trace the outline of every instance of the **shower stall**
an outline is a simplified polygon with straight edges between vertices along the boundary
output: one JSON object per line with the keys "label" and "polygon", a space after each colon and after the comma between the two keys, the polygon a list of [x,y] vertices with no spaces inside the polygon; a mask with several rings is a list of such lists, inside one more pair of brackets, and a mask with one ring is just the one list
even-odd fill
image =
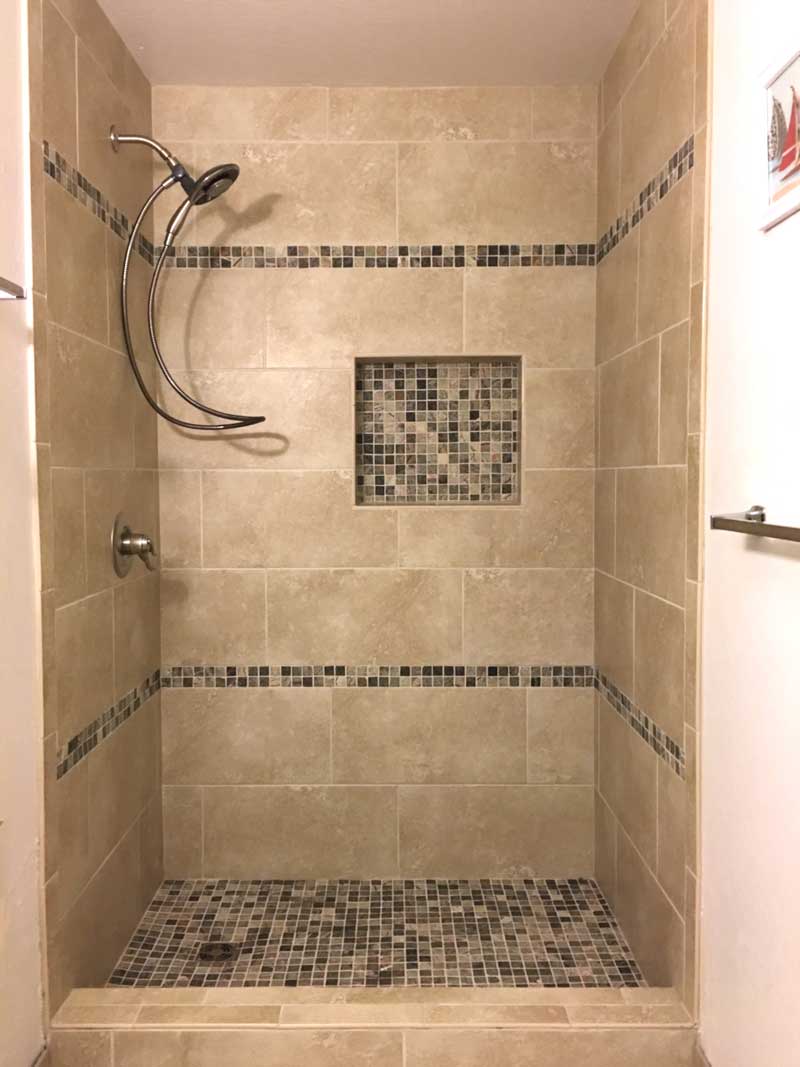
{"label": "shower stall", "polygon": [[[45,703],[48,982],[55,1037],[70,1051],[84,1020],[110,1036],[116,1064],[169,1063],[175,1026],[185,1049],[235,1005],[246,1028],[270,1011],[307,1012],[318,1033],[349,1025],[358,1044],[367,1004],[402,1017],[437,1060],[436,1010],[468,1030],[463,1055],[505,1064],[491,1026],[543,1026],[541,1038],[567,1027],[570,1055],[593,1057],[601,1026],[634,1024],[619,1047],[657,1067],[691,1063],[697,882],[695,774],[703,371],[705,153],[705,4],[643,4],[596,84],[455,89],[151,85],[101,9],[44,0],[31,44],[35,334]],[[391,1019],[369,1047],[343,1049],[318,1063],[394,1056]],[[138,1025],[149,1034],[151,1060],[133,1057]]]}

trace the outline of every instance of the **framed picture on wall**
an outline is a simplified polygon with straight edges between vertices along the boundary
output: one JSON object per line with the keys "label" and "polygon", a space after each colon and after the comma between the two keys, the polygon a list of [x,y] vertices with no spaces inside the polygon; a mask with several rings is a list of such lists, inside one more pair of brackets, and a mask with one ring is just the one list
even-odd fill
{"label": "framed picture on wall", "polygon": [[800,209],[800,52],[796,52],[788,61],[772,67],[764,73],[766,128],[766,153],[765,168],[767,208],[762,221],[762,229],[767,231]]}

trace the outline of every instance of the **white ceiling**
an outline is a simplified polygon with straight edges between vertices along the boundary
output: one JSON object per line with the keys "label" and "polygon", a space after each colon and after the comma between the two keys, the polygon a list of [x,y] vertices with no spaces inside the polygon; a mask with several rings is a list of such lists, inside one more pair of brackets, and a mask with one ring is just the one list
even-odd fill
{"label": "white ceiling", "polygon": [[99,0],[153,84],[288,85],[516,85],[589,83],[599,79],[639,0],[271,0]]}

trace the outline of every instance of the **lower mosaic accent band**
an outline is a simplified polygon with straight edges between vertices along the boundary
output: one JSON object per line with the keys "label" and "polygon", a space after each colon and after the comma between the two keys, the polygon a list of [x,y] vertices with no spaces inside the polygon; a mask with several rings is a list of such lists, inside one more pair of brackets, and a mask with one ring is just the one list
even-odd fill
{"label": "lower mosaic accent band", "polygon": [[165,666],[146,677],[144,681],[67,742],[58,752],[56,777],[62,777],[135,713],[159,689],[213,688],[218,689],[247,688],[595,688],[639,736],[681,779],[686,777],[685,750],[593,665],[268,665],[193,665]]}
{"label": "lower mosaic accent band", "polygon": [[122,725],[153,695],[160,689],[160,672],[157,668],[154,673],[146,677],[142,683],[127,693],[115,704],[109,708],[68,741],[57,753],[56,778],[60,778],[94,750],[98,744]]}

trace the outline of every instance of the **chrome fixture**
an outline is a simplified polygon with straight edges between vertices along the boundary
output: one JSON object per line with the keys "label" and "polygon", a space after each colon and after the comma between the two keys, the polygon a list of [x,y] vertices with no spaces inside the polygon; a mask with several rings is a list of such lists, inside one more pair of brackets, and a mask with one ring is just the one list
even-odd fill
{"label": "chrome fixture", "polygon": [[[234,414],[209,407],[188,394],[173,377],[160,350],[155,323],[155,304],[159,280],[167,255],[192,208],[212,201],[227,191],[239,175],[239,167],[232,163],[212,167],[195,180],[177,158],[154,139],[140,135],[120,134],[113,125],[110,131],[110,139],[115,152],[124,144],[141,144],[153,150],[170,167],[170,173],[147,198],[131,229],[123,262],[120,293],[123,333],[130,364],[139,387],[146,400],[156,413],[171,423],[185,429],[201,431],[220,431],[243,428],[265,422],[264,417]],[[225,421],[218,423],[192,423],[169,414],[150,393],[142,377],[134,351],[130,328],[128,306],[128,283],[131,259],[145,217],[160,195],[176,184],[180,184],[187,196],[169,220],[149,288],[147,316],[150,341],[159,367],[169,385],[183,400],[196,409]]]}
{"label": "chrome fixture", "polygon": [[120,577],[125,577],[130,571],[134,557],[138,556],[150,571],[155,570],[154,558],[157,554],[154,542],[149,535],[132,533],[130,526],[124,520],[122,513],[118,513],[114,521],[111,537],[111,545],[113,562],[115,573]]}
{"label": "chrome fixture", "polygon": [[744,512],[711,516],[711,528],[721,530],[743,533],[755,536],[796,542],[800,542],[800,527],[780,525],[767,522],[766,509],[759,505],[755,505]]}
{"label": "chrome fixture", "polygon": [[24,288],[16,283],[0,277],[0,300],[7,299],[25,299],[26,293]]}

